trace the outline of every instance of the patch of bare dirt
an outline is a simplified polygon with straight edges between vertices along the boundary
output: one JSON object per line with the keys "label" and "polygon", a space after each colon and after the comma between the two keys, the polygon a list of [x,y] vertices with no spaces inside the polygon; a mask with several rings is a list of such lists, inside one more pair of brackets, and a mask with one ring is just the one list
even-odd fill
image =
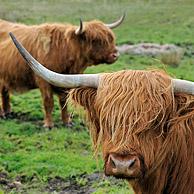
{"label": "patch of bare dirt", "polygon": [[7,120],[12,119],[18,119],[24,121],[36,121],[37,119],[36,118],[32,118],[32,116],[30,116],[30,113],[18,112],[12,112],[10,113],[5,115],[1,115],[0,118],[5,119],[9,119]]}
{"label": "patch of bare dirt", "polygon": [[106,177],[101,173],[97,172],[92,174],[83,174],[66,178],[58,177],[53,178],[49,178],[48,183],[47,181],[46,186],[42,185],[39,184],[36,176],[34,177],[19,176],[14,179],[14,180],[9,178],[7,173],[3,172],[0,172],[0,187],[6,194],[10,193],[14,191],[18,194],[27,194],[31,192],[39,194],[39,193],[58,194],[90,194],[96,191],[96,186],[100,184],[104,185],[103,184],[103,182],[110,182],[110,184],[118,185],[122,186],[123,182],[124,181],[120,180],[110,177]]}
{"label": "patch of bare dirt", "polygon": [[21,186],[22,185],[20,181],[18,180],[11,180],[6,172],[0,172],[0,188],[1,188],[7,193],[8,193],[13,189],[18,190]]}
{"label": "patch of bare dirt", "polygon": [[103,174],[99,173],[93,173],[95,174],[86,175],[88,174],[83,174],[79,176],[73,176],[67,179],[64,179],[60,177],[56,177],[48,181],[48,185],[46,188],[46,190],[50,193],[55,192],[59,194],[89,194],[95,191],[95,190],[92,186],[93,184],[103,178]]}
{"label": "patch of bare dirt", "polygon": [[48,181],[48,185],[46,188],[47,192],[51,193],[64,194],[90,194],[94,192],[95,192],[96,188],[95,186],[104,183],[102,182],[106,182],[106,185],[108,180],[112,186],[112,184],[117,185],[121,185],[122,187],[123,181],[124,180],[119,180],[112,177],[105,177],[103,173],[95,172],[97,173],[89,174],[84,174],[77,176],[73,176],[67,179],[65,179],[58,177],[53,178]]}

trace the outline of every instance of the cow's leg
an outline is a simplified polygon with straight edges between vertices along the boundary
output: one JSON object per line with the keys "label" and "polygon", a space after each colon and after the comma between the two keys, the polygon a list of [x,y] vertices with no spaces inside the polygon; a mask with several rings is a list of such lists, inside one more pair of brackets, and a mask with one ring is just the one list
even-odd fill
{"label": "cow's leg", "polygon": [[1,106],[0,108],[0,118],[3,118],[4,116],[3,111]]}
{"label": "cow's leg", "polygon": [[68,113],[67,108],[67,97],[68,93],[69,92],[65,91],[62,93],[58,94],[60,109],[61,107],[61,117],[62,121],[65,126],[71,126],[72,124],[70,116]]}
{"label": "cow's leg", "polygon": [[1,89],[1,95],[2,105],[1,116],[5,117],[9,114],[11,113],[11,109],[10,100],[9,91],[7,87],[3,86]]}
{"label": "cow's leg", "polygon": [[53,94],[52,89],[50,85],[44,81],[40,81],[38,84],[40,89],[43,101],[44,111],[44,127],[48,128],[52,128],[54,125],[52,119],[52,113],[54,105]]}

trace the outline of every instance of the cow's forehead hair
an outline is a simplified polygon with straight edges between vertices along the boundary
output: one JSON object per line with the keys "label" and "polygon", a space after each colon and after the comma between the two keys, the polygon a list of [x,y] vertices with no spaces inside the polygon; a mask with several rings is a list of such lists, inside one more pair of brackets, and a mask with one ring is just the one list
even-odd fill
{"label": "cow's forehead hair", "polygon": [[157,124],[162,132],[164,126],[163,125],[173,110],[174,106],[174,97],[171,84],[171,78],[165,73],[161,71],[147,71],[127,70],[113,73],[102,74],[98,89],[86,88],[75,89],[71,94],[73,99],[87,110],[88,119],[90,124],[90,130],[94,146],[96,150],[107,140],[118,146],[129,144],[129,137],[133,136],[134,137],[141,133],[144,133],[149,130],[156,131]]}
{"label": "cow's forehead hair", "polygon": [[84,28],[86,35],[86,39],[91,40],[89,39],[93,40],[97,40],[101,41],[106,42],[114,41],[115,37],[114,34],[111,29],[107,28],[101,21],[93,20],[95,21],[85,22],[84,23]]}
{"label": "cow's forehead hair", "polygon": [[[129,70],[125,71],[121,71],[116,73],[106,74],[102,77],[99,88],[97,92],[95,107],[99,117],[100,130],[99,135],[100,138],[105,137],[110,138],[113,143],[117,144],[124,144],[128,137],[132,135],[144,132],[153,128],[162,124],[169,115],[169,111],[173,109],[173,100],[174,96],[172,90],[171,80],[169,76],[163,72],[159,71],[146,71]],[[102,142],[102,138],[98,140]]]}

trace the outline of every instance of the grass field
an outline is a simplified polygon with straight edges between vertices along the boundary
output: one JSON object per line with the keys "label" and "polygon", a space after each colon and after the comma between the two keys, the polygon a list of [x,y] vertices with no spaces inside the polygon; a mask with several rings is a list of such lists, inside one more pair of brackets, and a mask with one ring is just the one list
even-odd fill
{"label": "grass field", "polygon": [[[56,98],[55,103],[54,119],[57,124],[56,127],[49,131],[42,127],[42,121],[43,117],[40,94],[38,90],[34,90],[22,94],[14,93],[11,98],[14,114],[12,119],[0,120],[0,194],[7,193],[37,193],[51,193],[56,194],[65,188],[71,188],[73,184],[75,189],[66,193],[89,193],[102,194],[106,193],[115,194],[133,194],[125,182],[112,179],[107,179],[102,176],[91,182],[91,176],[98,172],[103,172],[103,165],[100,159],[97,163],[93,156],[88,130],[76,111],[74,111],[73,128],[64,128],[60,122],[60,114]],[[112,72],[124,69],[142,69],[159,68],[164,69],[173,76],[194,81],[194,16],[193,12],[194,8],[194,0],[188,0],[102,0],[33,0],[29,1],[23,0],[0,0],[0,18],[12,21],[30,24],[37,24],[45,22],[70,22],[77,25],[80,17],[84,20],[99,19],[109,23],[120,16],[125,11],[127,15],[126,19],[123,25],[114,31],[117,38],[117,44],[130,43],[150,42],[163,43],[172,43],[185,48],[185,53],[178,67],[177,68],[164,65],[157,59],[150,57],[142,56],[122,55],[118,61],[112,65],[101,65],[87,69],[85,73]]]}

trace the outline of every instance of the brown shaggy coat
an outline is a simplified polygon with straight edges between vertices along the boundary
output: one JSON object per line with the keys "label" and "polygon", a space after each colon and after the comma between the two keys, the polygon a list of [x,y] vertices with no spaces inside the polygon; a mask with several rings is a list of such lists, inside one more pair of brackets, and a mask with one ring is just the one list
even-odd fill
{"label": "brown shaggy coat", "polygon": [[143,161],[141,172],[141,176],[129,181],[133,188],[136,194],[194,194],[194,96],[186,94],[180,93],[173,94],[173,91],[170,77],[164,73],[159,71],[123,71],[115,73],[103,75],[100,85],[98,89],[86,88],[79,88],[71,91],[71,98],[86,109],[90,126],[90,130],[95,150],[102,149],[103,156],[106,164],[107,155],[114,152],[123,154],[132,152],[137,154]]}
{"label": "brown shaggy coat", "polygon": [[111,30],[106,27],[102,22],[98,21],[84,22],[84,33],[80,35],[76,35],[75,30],[79,27],[68,24],[46,24],[30,26],[8,22],[0,19],[0,90],[2,97],[2,115],[10,114],[9,90],[20,91],[28,90],[39,87],[42,95],[45,112],[45,127],[52,127],[53,123],[51,114],[53,109],[53,92],[58,93],[60,105],[62,109],[62,119],[64,123],[68,123],[69,119],[66,110],[66,94],[59,89],[52,86],[45,81],[35,75],[31,69],[25,64],[25,62],[13,44],[7,32],[13,32],[16,37],[33,56],[41,63],[48,68],[56,72],[61,73],[69,74],[82,73],[89,65],[96,65],[100,63],[113,63],[109,58],[110,53],[116,51],[115,46],[115,39]]}

